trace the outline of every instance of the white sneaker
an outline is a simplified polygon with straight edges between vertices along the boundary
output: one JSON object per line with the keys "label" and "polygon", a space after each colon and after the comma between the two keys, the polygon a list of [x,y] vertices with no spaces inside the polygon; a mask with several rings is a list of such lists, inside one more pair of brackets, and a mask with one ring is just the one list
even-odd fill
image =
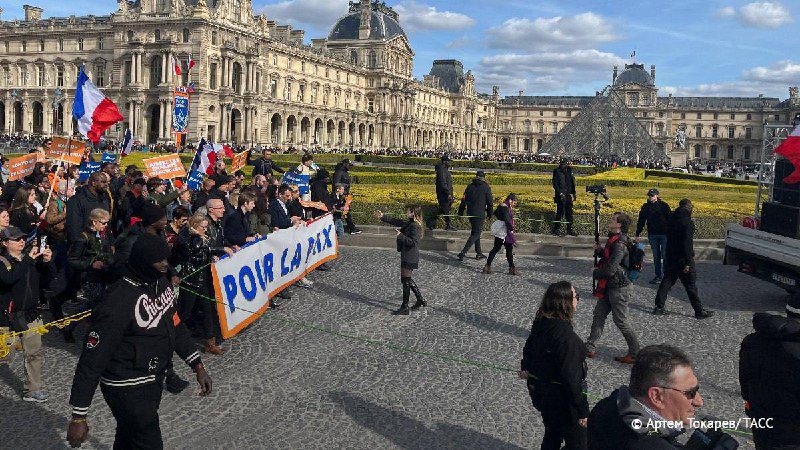
{"label": "white sneaker", "polygon": [[33,392],[29,392],[24,394],[23,399],[24,401],[41,403],[47,401],[49,395],[43,391],[35,391]]}

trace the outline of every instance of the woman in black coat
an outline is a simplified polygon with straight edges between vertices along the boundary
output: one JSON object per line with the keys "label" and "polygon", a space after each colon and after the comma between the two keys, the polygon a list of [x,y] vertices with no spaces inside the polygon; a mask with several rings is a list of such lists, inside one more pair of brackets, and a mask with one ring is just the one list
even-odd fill
{"label": "woman in black coat", "polygon": [[10,225],[17,227],[29,236],[38,225],[40,219],[34,204],[37,200],[35,190],[21,187],[15,193],[10,213]]}
{"label": "woman in black coat", "polygon": [[495,238],[493,247],[489,254],[483,273],[488,274],[492,274],[491,265],[495,257],[501,248],[505,247],[506,256],[509,266],[509,275],[520,275],[514,264],[513,257],[513,248],[517,242],[515,237],[516,225],[514,208],[516,208],[518,201],[516,194],[510,193],[502,203],[498,205],[494,212],[495,221],[492,225],[491,230]]}
{"label": "woman in black coat", "polygon": [[[419,241],[423,235],[422,208],[418,205],[410,205],[406,207],[407,221],[385,215],[380,211],[374,211],[374,217],[397,227],[397,251],[401,253],[401,280],[403,291],[403,301],[399,309],[392,313],[396,315],[408,315],[411,309],[417,309],[427,305],[419,289],[412,278],[413,270],[418,268],[419,260]],[[409,308],[410,294],[412,290],[416,298],[415,304]]]}
{"label": "woman in black coat", "polygon": [[562,440],[566,445],[567,450],[585,450],[587,446],[587,420],[589,409],[585,382],[587,371],[585,360],[586,351],[583,341],[574,331],[572,321],[580,297],[568,281],[559,281],[549,286],[545,293],[532,325],[531,331],[524,347],[519,377],[526,380],[533,406],[541,412],[545,433],[541,446],[542,450],[557,450],[562,448]]}

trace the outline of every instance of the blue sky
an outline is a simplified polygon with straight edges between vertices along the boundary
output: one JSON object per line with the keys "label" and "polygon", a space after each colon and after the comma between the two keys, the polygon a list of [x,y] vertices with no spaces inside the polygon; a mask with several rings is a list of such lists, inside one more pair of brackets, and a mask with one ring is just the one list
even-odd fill
{"label": "blue sky", "polygon": [[[799,35],[800,1],[786,1],[708,0],[573,1],[477,0],[388,0],[388,4],[395,9],[416,53],[414,75],[420,78],[428,72],[434,59],[460,59],[475,75],[479,90],[488,93],[494,84],[501,85],[501,95],[516,95],[520,89],[527,95],[590,95],[610,82],[612,66],[629,62],[631,52],[636,50],[636,62],[656,65],[656,82],[662,94],[755,96],[759,94],[786,98],[789,86],[800,85],[800,47],[795,36]],[[349,0],[254,0],[254,10],[282,23],[306,30],[307,39],[326,36],[338,17],[346,13]],[[107,14],[117,8],[113,1],[88,1],[73,3],[51,0],[5,0],[3,20],[22,18],[22,3],[32,3],[45,9],[45,16],[77,14]]]}

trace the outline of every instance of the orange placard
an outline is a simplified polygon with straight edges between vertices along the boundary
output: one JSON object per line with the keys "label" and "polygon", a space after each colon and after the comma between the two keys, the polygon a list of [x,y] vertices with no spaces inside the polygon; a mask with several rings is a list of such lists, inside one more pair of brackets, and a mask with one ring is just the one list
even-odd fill
{"label": "orange placard", "polygon": [[144,163],[148,177],[158,177],[164,179],[168,179],[186,176],[186,172],[178,154],[173,154],[164,156],[146,159],[142,161]]}
{"label": "orange placard", "polygon": [[327,212],[328,210],[327,206],[323,203],[318,201],[306,201],[300,200],[299,203],[305,208],[311,208],[316,209]]}
{"label": "orange placard", "polygon": [[18,180],[23,178],[33,173],[34,167],[37,162],[37,153],[29,153],[29,154],[9,160],[8,165],[9,181]]}
{"label": "orange placard", "polygon": [[[45,154],[48,158],[55,159],[62,159],[71,163],[72,164],[80,164],[82,158],[86,151],[86,144],[80,140],[76,140],[60,137],[53,137],[50,146],[45,149]],[[67,151],[67,146],[69,142],[69,151]]]}
{"label": "orange placard", "polygon": [[230,167],[230,172],[232,173],[242,168],[246,165],[248,151],[244,151],[233,155]]}

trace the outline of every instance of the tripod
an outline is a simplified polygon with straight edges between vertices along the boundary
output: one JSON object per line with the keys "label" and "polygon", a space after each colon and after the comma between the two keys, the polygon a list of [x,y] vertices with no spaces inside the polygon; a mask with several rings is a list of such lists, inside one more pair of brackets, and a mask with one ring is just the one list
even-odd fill
{"label": "tripod", "polygon": [[[603,202],[608,200],[607,194],[603,193],[594,193],[595,196],[593,204],[594,216],[594,228],[595,244],[599,246],[600,230],[600,214]],[[597,267],[598,263],[598,255],[596,250],[594,253],[594,267]],[[592,283],[593,293],[597,286],[597,280],[593,279]],[[602,200],[600,199],[602,196]]]}

